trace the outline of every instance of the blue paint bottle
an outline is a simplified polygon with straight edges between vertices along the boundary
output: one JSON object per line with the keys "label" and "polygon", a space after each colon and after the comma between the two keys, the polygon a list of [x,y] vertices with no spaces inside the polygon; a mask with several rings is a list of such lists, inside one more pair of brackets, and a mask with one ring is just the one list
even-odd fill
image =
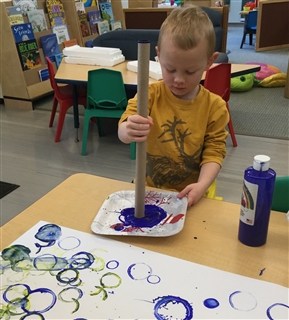
{"label": "blue paint bottle", "polygon": [[274,170],[270,169],[270,157],[263,155],[256,155],[254,158],[253,165],[247,168],[244,173],[243,189],[241,201],[241,205],[238,238],[243,244],[255,247],[260,246],[266,243],[273,194],[276,174]]}

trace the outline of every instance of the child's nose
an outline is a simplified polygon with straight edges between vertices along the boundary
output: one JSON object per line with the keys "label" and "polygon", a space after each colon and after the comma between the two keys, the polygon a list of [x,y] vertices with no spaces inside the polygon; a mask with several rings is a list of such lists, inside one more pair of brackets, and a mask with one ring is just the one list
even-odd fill
{"label": "child's nose", "polygon": [[185,79],[183,75],[180,73],[176,73],[175,75],[174,82],[177,83],[184,83]]}

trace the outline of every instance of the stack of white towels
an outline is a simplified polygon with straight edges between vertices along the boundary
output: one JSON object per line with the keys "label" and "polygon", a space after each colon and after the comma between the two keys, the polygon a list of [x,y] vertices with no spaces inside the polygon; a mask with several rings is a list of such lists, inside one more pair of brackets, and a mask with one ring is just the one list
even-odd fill
{"label": "stack of white towels", "polygon": [[67,47],[63,49],[64,59],[66,63],[79,64],[93,65],[97,65],[107,67],[111,67],[125,61],[125,57],[122,55],[122,51],[116,48],[98,47],[91,47],[93,48],[85,47],[80,47],[78,44],[73,46]]}

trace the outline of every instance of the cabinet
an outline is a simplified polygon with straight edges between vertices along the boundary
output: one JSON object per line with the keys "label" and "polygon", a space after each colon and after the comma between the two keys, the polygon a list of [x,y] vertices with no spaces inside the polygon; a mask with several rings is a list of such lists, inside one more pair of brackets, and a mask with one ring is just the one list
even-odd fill
{"label": "cabinet", "polygon": [[268,0],[264,1],[259,1],[258,10],[257,28],[256,35],[256,51],[260,51],[271,50],[276,49],[289,48],[289,22],[288,18],[289,8],[289,0]]}
{"label": "cabinet", "polygon": [[[53,92],[49,80],[44,81],[40,81],[39,76],[39,70],[46,68],[45,60],[40,43],[40,36],[52,33],[51,29],[40,32],[34,34],[38,44],[42,63],[39,67],[23,71],[21,65],[17,51],[13,35],[6,10],[6,6],[13,6],[12,1],[6,2],[0,2],[0,42],[1,46],[0,55],[0,80],[5,106],[17,106],[33,108],[33,101],[38,99]],[[94,35],[83,38],[80,30],[80,24],[73,0],[63,0],[62,3],[64,8],[67,26],[70,38],[76,38],[79,45],[84,46],[86,41],[94,38]],[[113,12],[116,20],[120,20],[124,26],[122,7],[120,0],[112,0]],[[45,0],[38,0],[38,8],[42,8],[47,13]],[[88,11],[95,8],[87,8]]]}

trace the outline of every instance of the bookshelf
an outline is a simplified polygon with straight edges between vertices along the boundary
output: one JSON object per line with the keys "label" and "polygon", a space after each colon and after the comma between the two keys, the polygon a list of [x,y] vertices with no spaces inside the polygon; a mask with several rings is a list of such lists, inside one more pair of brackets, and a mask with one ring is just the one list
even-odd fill
{"label": "bookshelf", "polygon": [[[12,1],[0,2],[0,43],[1,47],[0,54],[0,81],[5,107],[13,106],[17,106],[25,108],[33,108],[33,101],[50,94],[53,92],[49,80],[40,81],[39,74],[39,70],[46,68],[45,60],[40,41],[41,36],[52,33],[51,27],[43,31],[34,33],[38,45],[41,58],[41,66],[28,70],[23,71],[21,65],[7,13],[6,7],[13,5]],[[71,39],[75,38],[80,46],[84,46],[86,41],[91,40],[97,36],[96,34],[86,37],[82,37],[79,20],[73,0],[64,0],[62,2],[64,9],[68,31]],[[122,6],[120,0],[111,0],[115,20],[120,20],[124,26]],[[38,8],[42,8],[47,13],[45,0],[37,0]],[[95,7],[87,7],[87,11],[95,9]]]}
{"label": "bookshelf", "polygon": [[[2,88],[2,93],[5,105],[6,106],[10,106],[33,107],[33,100],[52,93],[52,89],[48,80],[40,82],[38,70],[46,68],[45,62],[41,49],[39,49],[42,63],[41,65],[33,69],[23,71],[17,51],[13,34],[6,10],[6,6],[13,6],[12,1],[0,2],[0,16],[1,26],[0,30],[1,52],[1,66],[0,81]],[[34,34],[39,47],[39,40],[40,36],[51,32],[50,29]],[[44,1],[39,0],[38,4],[40,8],[44,8]]]}
{"label": "bookshelf", "polygon": [[[96,34],[90,35],[86,37],[83,37],[81,32],[79,19],[74,4],[75,0],[64,0],[63,3],[64,9],[66,16],[67,23],[70,27],[71,33],[72,33],[80,46],[85,46],[86,41],[92,40],[97,36]],[[111,0],[113,12],[115,20],[120,20],[123,26],[124,26],[124,17],[123,12],[122,5],[120,0]],[[87,7],[85,8],[86,12],[92,11],[96,9],[98,7],[94,6],[90,6],[92,7]]]}

